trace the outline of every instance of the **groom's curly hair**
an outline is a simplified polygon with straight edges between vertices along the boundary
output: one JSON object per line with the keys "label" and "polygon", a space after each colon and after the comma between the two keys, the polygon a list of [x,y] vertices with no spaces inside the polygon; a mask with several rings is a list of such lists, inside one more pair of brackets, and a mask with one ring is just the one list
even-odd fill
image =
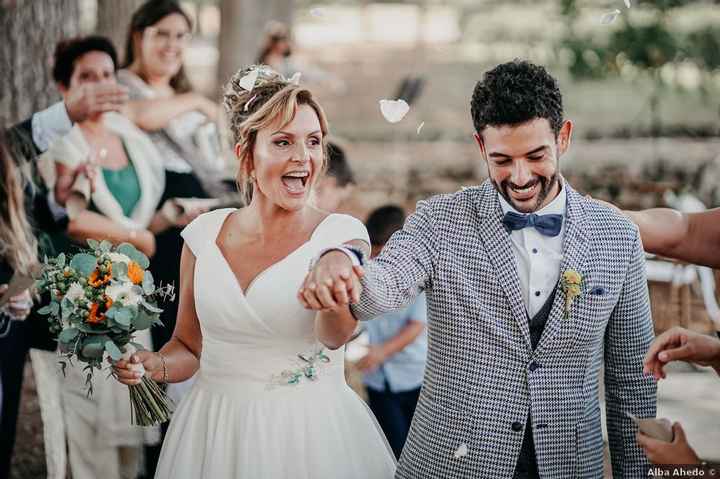
{"label": "groom's curly hair", "polygon": [[482,80],[477,82],[471,100],[471,114],[475,130],[479,135],[488,126],[519,125],[535,119],[544,118],[548,120],[553,131],[557,136],[563,123],[563,113],[562,96],[557,82],[544,67],[522,60],[516,60],[498,65],[485,73]]}

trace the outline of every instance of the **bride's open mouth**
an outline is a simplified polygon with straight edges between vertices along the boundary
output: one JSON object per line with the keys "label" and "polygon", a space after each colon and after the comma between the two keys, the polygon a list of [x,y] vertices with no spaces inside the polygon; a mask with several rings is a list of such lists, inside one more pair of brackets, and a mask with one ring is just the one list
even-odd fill
{"label": "bride's open mouth", "polygon": [[281,177],[282,182],[288,192],[293,195],[301,195],[305,193],[310,176],[310,172],[306,170],[302,171],[294,171],[286,174]]}

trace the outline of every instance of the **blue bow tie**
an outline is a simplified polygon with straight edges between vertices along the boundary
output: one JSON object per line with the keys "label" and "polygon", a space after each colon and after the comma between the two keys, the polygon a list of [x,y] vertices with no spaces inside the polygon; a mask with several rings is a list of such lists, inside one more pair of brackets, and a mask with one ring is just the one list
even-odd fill
{"label": "blue bow tie", "polygon": [[502,221],[504,225],[512,231],[519,230],[528,227],[533,227],[542,235],[553,237],[559,235],[562,227],[563,215],[557,214],[538,215],[536,214],[521,214],[513,212],[507,212]]}

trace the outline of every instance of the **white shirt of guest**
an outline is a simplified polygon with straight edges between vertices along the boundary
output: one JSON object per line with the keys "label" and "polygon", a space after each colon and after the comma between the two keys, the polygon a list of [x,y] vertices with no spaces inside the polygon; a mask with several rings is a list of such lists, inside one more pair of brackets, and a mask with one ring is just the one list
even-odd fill
{"label": "white shirt of guest", "polygon": [[[538,215],[555,214],[563,215],[563,222],[560,234],[554,237],[542,235],[533,226],[510,232],[510,236],[513,252],[516,260],[517,270],[524,302],[528,313],[531,318],[537,314],[553,291],[559,280],[561,264],[563,257],[563,239],[565,231],[566,200],[566,192],[564,187],[551,202],[541,209],[534,213]],[[498,194],[503,214],[511,212],[523,214],[512,207],[502,196]]]}

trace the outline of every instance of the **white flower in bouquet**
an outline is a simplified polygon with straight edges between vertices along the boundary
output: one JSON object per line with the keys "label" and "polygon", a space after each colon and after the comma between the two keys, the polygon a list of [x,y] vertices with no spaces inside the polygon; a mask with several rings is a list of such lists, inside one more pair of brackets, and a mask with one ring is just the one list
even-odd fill
{"label": "white flower in bouquet", "polygon": [[74,303],[79,299],[85,297],[85,292],[83,286],[78,282],[74,282],[69,287],[65,296],[67,298]]}
{"label": "white flower in bouquet", "polygon": [[111,261],[111,262],[116,263],[121,263],[128,264],[132,261],[129,257],[124,254],[119,253],[115,252],[109,252],[111,253],[106,253],[106,254]]}
{"label": "white flower in bouquet", "polygon": [[118,303],[124,306],[137,306],[140,302],[142,298],[142,289],[134,285],[130,282],[116,282],[107,287],[104,294],[114,302],[112,303]]}

